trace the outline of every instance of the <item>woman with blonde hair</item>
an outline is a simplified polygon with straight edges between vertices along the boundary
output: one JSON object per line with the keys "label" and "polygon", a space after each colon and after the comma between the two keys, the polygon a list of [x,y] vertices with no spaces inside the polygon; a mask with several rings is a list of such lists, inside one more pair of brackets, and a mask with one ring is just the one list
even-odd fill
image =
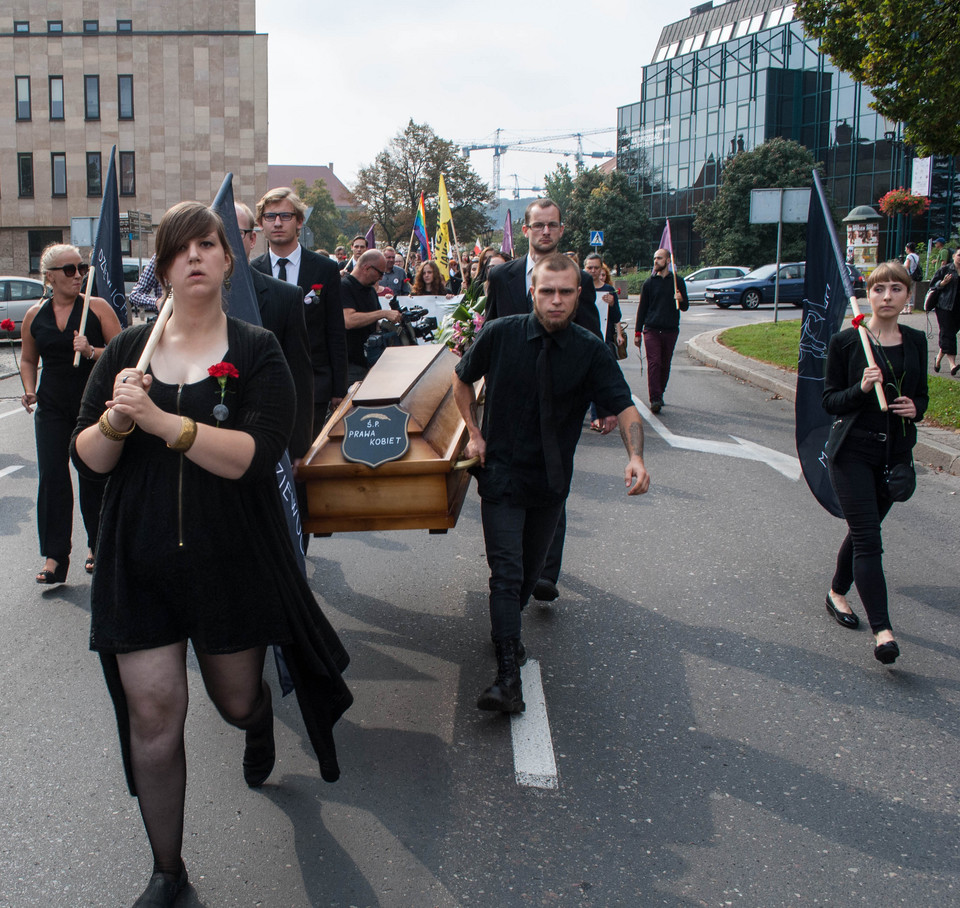
{"label": "woman with blonde hair", "polygon": [[[46,247],[40,257],[41,274],[52,295],[27,310],[22,327],[21,375],[24,391],[21,402],[29,414],[36,406],[35,427],[39,475],[37,509],[40,550],[46,562],[36,576],[37,584],[60,584],[66,580],[71,549],[74,495],[69,466],[69,446],[88,377],[108,342],[121,331],[119,320],[106,300],[92,296],[84,330],[80,333],[83,304],[81,293],[89,268],[74,245],[56,244]],[[85,567],[89,574],[94,568],[103,484],[79,476],[79,503],[86,533],[88,551]],[[74,368],[75,355],[80,353],[79,364]]]}

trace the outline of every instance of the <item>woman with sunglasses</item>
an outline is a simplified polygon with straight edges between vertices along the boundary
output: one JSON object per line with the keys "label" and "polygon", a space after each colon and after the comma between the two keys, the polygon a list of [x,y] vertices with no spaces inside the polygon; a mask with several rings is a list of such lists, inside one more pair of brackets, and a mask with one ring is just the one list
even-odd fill
{"label": "woman with sunglasses", "polygon": [[[35,577],[38,584],[63,583],[66,579],[71,548],[74,496],[69,467],[69,441],[75,426],[88,376],[107,343],[122,330],[116,315],[106,300],[92,296],[83,335],[80,330],[83,299],[80,292],[89,270],[75,245],[53,244],[42,252],[40,262],[42,277],[52,296],[29,308],[22,325],[21,376],[25,392],[20,401],[29,414],[36,406],[35,427],[39,474],[37,512],[40,547],[45,563]],[[79,477],[80,507],[87,535],[88,552],[85,567],[90,574],[93,570],[103,484]],[[78,367],[73,367],[76,352],[81,353]],[[38,372],[42,360],[42,380],[38,383]]]}

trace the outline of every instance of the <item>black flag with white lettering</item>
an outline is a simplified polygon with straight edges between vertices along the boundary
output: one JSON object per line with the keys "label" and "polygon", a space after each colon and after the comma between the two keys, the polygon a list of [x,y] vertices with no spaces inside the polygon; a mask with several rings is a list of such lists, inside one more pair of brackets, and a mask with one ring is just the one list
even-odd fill
{"label": "black flag with white lettering", "polygon": [[126,327],[127,321],[124,278],[120,234],[118,188],[115,165],[116,145],[111,150],[93,252],[93,265],[95,272],[95,294],[109,302],[117,316],[122,327]]}
{"label": "black flag with white lettering", "polygon": [[807,244],[802,324],[798,357],[798,375],[795,410],[797,450],[804,478],[820,504],[834,516],[843,516],[829,476],[827,459],[824,449],[834,417],[827,413],[822,406],[827,353],[831,337],[840,329],[853,291],[837,239],[832,218],[818,173],[813,171],[814,190],[811,194],[807,230]]}

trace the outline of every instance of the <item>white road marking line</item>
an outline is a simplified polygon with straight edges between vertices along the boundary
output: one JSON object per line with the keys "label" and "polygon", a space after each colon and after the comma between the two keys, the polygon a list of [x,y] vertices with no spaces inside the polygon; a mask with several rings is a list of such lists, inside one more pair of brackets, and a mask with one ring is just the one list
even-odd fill
{"label": "white road marking line", "polygon": [[11,474],[20,469],[24,466],[22,464],[8,467],[0,470],[0,478],[4,477]]}
{"label": "white road marking line", "polygon": [[17,413],[26,413],[26,411],[22,406],[17,408],[0,414],[0,418],[4,418],[13,415]]}
{"label": "white road marking line", "polygon": [[518,785],[546,789],[558,789],[558,777],[540,670],[538,661],[530,659],[521,669],[521,679],[526,712],[511,715],[511,735],[514,754],[515,776]]}
{"label": "white road marking line", "polygon": [[796,481],[802,475],[798,458],[752,442],[731,435],[736,444],[728,442],[675,435],[662,423],[636,395],[632,395],[632,399],[645,420],[671,447],[745,459],[765,463],[789,479]]}

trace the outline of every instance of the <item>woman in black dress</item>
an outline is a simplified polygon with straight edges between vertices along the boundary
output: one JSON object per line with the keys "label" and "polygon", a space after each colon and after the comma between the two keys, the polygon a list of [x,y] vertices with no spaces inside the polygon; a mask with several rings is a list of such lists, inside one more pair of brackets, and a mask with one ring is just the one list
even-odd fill
{"label": "woman in black dress", "polygon": [[[40,261],[43,279],[53,295],[30,308],[23,321],[21,371],[24,393],[20,401],[29,414],[36,405],[35,428],[39,473],[37,511],[41,555],[46,559],[36,577],[37,584],[63,583],[66,579],[71,549],[74,495],[69,468],[69,442],[76,423],[84,388],[94,364],[109,340],[121,331],[117,317],[105,299],[92,297],[83,335],[79,332],[83,301],[79,294],[89,269],[76,247],[57,243],[44,249]],[[85,565],[88,572],[93,570],[103,484],[79,477],[80,508],[87,535],[88,556]],[[80,353],[80,365],[73,367],[76,352]]]}
{"label": "woman in black dress", "polygon": [[[910,293],[911,279],[900,262],[884,262],[869,275],[866,284],[872,315],[867,322],[877,366],[868,366],[856,327],[841,331],[832,337],[828,353],[823,401],[824,410],[838,417],[832,425],[826,448],[831,479],[849,529],[838,554],[836,569],[826,600],[826,610],[841,625],[854,630],[860,623],[845,597],[854,582],[875,636],[874,658],[885,664],[894,663],[900,652],[889,621],[887,589],[882,566],[881,523],[893,503],[886,489],[885,470],[888,464],[910,464],[917,435],[915,422],[921,419],[928,403],[926,338],[923,332],[897,323]],[[890,412],[882,412],[873,386],[882,385]]]}
{"label": "woman in black dress", "polygon": [[186,772],[183,731],[187,708],[186,641],[192,640],[207,691],[224,719],[247,733],[242,772],[251,788],[264,783],[275,762],[271,692],[262,675],[266,645],[282,644],[323,777],[331,782],[339,775],[330,728],[351,700],[340,674],[348,660],[331,627],[325,622],[297,565],[285,523],[274,470],[294,425],[294,384],[277,340],[268,331],[225,316],[220,291],[234,264],[219,216],[198,202],[184,202],[167,211],[157,230],[156,274],[174,299],[173,311],[146,374],[135,368],[153,326],[132,327],[109,346],[90,379],[74,438],[74,460],[83,471],[109,478],[102,511],[99,563],[92,587],[91,648],[99,652],[117,714],[128,784],[138,799],[154,858],[154,873],[136,907],[171,906],[188,880],[181,856]]}
{"label": "woman in black dress", "polygon": [[957,336],[960,329],[960,294],[957,289],[960,285],[960,248],[953,253],[952,259],[934,273],[925,307],[934,309],[939,326],[938,351],[933,370],[940,373],[942,359],[946,359],[951,375],[956,375],[960,370],[960,363],[957,359]]}

